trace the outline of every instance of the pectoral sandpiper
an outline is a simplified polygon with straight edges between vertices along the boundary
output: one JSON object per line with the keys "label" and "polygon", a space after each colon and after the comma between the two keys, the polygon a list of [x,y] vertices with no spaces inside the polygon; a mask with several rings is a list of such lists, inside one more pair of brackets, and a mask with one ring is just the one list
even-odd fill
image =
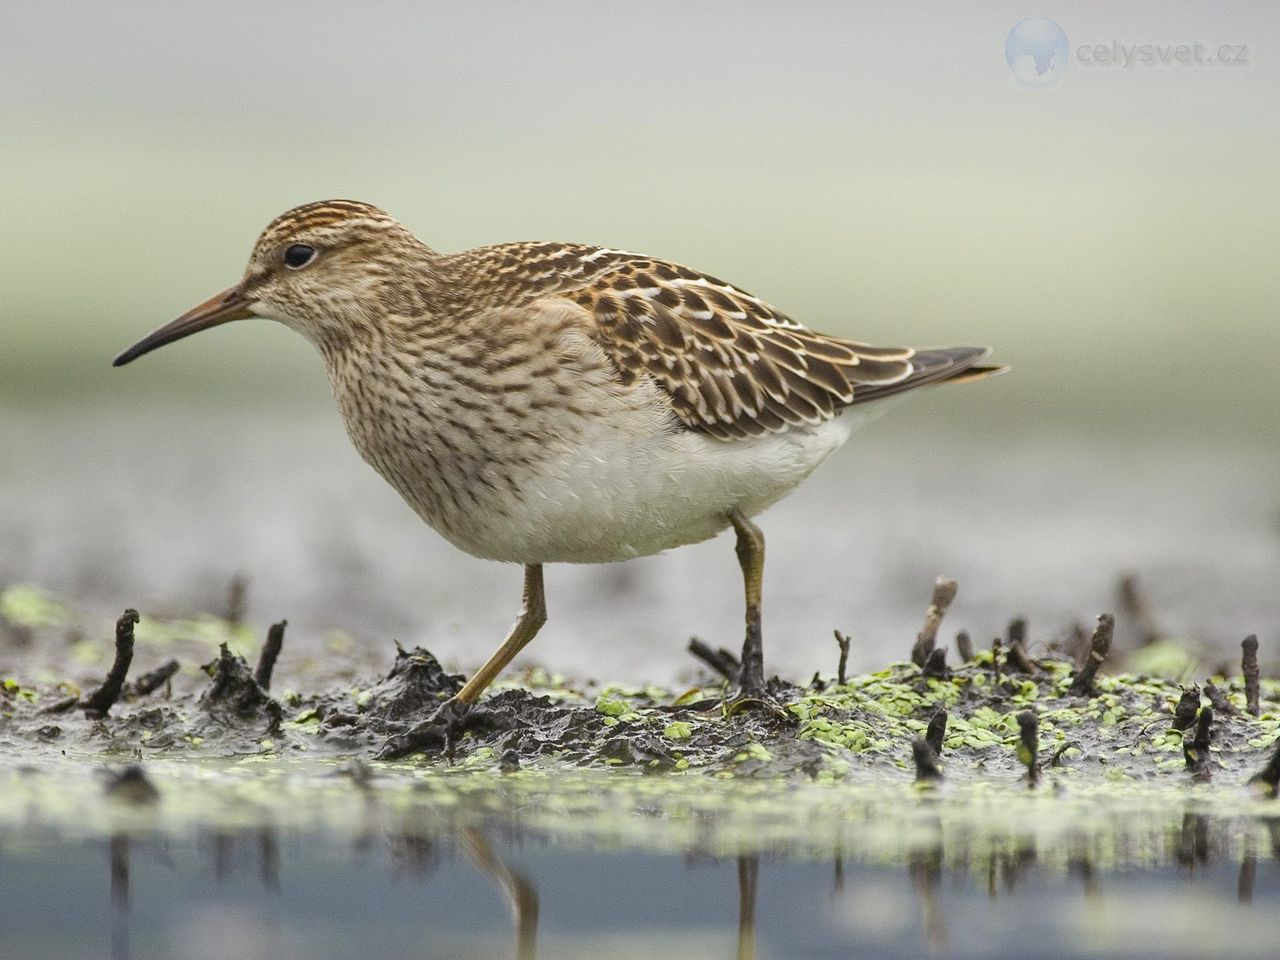
{"label": "pectoral sandpiper", "polygon": [[270,223],[258,240],[242,280],[144,338],[115,358],[120,366],[161,345],[224,322],[257,316],[279,321],[307,337],[321,353],[350,438],[362,455],[428,524],[459,548],[478,557],[524,564],[523,608],[508,637],[440,714],[456,719],[545,623],[542,564],[621,561],[705,540],[732,526],[745,585],[746,631],[737,696],[767,698],[760,631],[764,539],[751,518],[790,492],[892,397],[924,384],[978,379],[1003,369],[982,364],[987,348],[959,347],[929,350],[872,346],[815,333],[732,285],[671,262],[612,249],[564,243],[508,243],[448,255],[433,252],[386,212],[362,202],[331,200],[296,207]]}

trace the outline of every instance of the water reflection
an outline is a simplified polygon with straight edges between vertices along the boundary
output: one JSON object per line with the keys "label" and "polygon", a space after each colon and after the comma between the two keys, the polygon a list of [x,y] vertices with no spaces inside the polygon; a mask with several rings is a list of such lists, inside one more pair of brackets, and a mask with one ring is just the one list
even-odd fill
{"label": "water reflection", "polygon": [[129,945],[129,836],[117,833],[111,838],[109,846],[109,878],[112,913],[110,944],[112,960],[128,960],[130,954]]}
{"label": "water reflection", "polygon": [[758,894],[759,866],[759,855],[739,857],[737,863],[738,885],[738,917],[737,960],[754,960],[756,943],[756,905]]}
{"label": "water reflection", "polygon": [[[554,922],[543,959],[593,955],[619,933],[646,952],[679,945],[683,956],[756,957],[920,954],[959,956],[1016,957],[1028,929],[1037,929],[1043,955],[1125,956],[1127,937],[1152,922],[1170,923],[1176,935],[1181,898],[1169,886],[1191,884],[1198,924],[1224,933],[1229,920],[1235,956],[1265,955],[1250,931],[1266,930],[1280,903],[1280,817],[1265,817],[1246,825],[1187,810],[1144,869],[1135,871],[1111,854],[1100,863],[1082,834],[1042,846],[1029,836],[1006,836],[979,858],[970,844],[945,842],[941,819],[923,821],[930,838],[906,845],[896,866],[839,851],[821,866],[769,853],[769,870],[778,880],[761,899],[762,850],[725,858],[695,846],[683,851],[683,861],[621,850],[575,851],[567,858],[550,837],[499,827],[433,831],[427,818],[412,814],[378,836],[362,831],[344,840],[270,826],[204,832],[186,843],[145,831],[116,831],[105,842],[110,915],[107,931],[112,960],[158,958],[159,926],[178,939],[235,923],[237,959],[344,956],[345,939],[357,933],[367,957],[452,955],[449,947],[468,942],[464,956],[535,960],[544,903],[540,888],[554,891],[544,905]],[[93,895],[82,875],[64,876],[44,915],[16,917],[18,944],[25,928],[56,944],[59,934],[54,904],[89,903]],[[0,891],[57,860],[64,845],[54,836],[0,862]],[[356,887],[365,906],[342,934],[317,911],[331,882]],[[485,889],[505,900],[509,917],[504,937],[487,912]],[[1179,946],[1168,933],[1153,949],[1169,956],[1196,956],[1198,941]],[[574,874],[603,866],[615,881],[583,887]],[[382,947],[378,935],[403,927],[418,953],[397,953],[403,933]],[[187,956],[233,956],[222,947],[189,942]],[[736,900],[736,930],[716,907],[722,898]],[[1125,914],[1151,908],[1163,900],[1169,907],[1140,923]],[[408,882],[414,892],[397,905],[383,899]],[[141,879],[155,864],[163,868],[161,882]],[[61,957],[94,956],[68,945]],[[225,911],[221,924],[208,921],[210,909]],[[211,877],[215,890],[200,889],[199,876]],[[705,875],[714,869],[722,892]],[[814,896],[824,884],[832,896]]]}
{"label": "water reflection", "polygon": [[942,873],[942,853],[940,845],[927,850],[912,852],[908,862],[908,872],[919,900],[927,948],[934,953],[940,953],[948,946],[948,939],[946,922],[937,898],[937,889]]}
{"label": "water reflection", "polygon": [[460,838],[470,860],[505,896],[510,906],[515,932],[515,957],[519,960],[534,960],[537,952],[536,948],[539,901],[535,886],[522,875],[511,869],[503,859],[497,855],[488,840],[476,829],[463,830]]}

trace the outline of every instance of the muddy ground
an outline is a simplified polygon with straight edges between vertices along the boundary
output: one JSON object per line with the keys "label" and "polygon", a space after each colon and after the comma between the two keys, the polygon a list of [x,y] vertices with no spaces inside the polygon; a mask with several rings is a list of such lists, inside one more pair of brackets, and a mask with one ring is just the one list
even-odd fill
{"label": "muddy ground", "polygon": [[[1274,789],[1276,771],[1267,767],[1280,732],[1280,681],[1257,677],[1256,638],[1246,642],[1241,667],[1192,676],[1195,664],[1160,638],[1128,656],[1131,663],[1150,665],[1146,672],[1107,672],[1121,660],[1110,648],[1113,618],[1101,615],[1095,629],[1028,648],[1025,622],[1011,621],[1007,636],[978,651],[966,635],[949,652],[939,639],[947,589],[935,597],[909,659],[869,674],[843,677],[843,637],[835,635],[830,669],[801,682],[772,678],[773,705],[725,703],[724,695],[737,665],[732,653],[693,643],[703,675],[687,689],[611,684],[585,686],[535,670],[501,680],[463,722],[448,730],[422,725],[465,679],[444,669],[426,648],[392,646],[386,671],[309,688],[306,678],[274,669],[288,632],[283,622],[259,638],[245,626],[223,619],[152,623],[128,610],[115,625],[114,640],[98,625],[82,623],[65,605],[30,588],[9,588],[0,597],[9,652],[62,645],[65,674],[8,675],[0,692],[0,741],[28,764],[53,756],[95,757],[120,761],[183,757],[321,757],[370,764],[440,764],[507,771],[562,766],[689,772],[724,778],[792,778],[816,781],[902,780],[1054,781],[1160,779],[1171,783],[1243,784],[1266,771],[1262,789]],[[114,652],[105,678],[87,664]]]}

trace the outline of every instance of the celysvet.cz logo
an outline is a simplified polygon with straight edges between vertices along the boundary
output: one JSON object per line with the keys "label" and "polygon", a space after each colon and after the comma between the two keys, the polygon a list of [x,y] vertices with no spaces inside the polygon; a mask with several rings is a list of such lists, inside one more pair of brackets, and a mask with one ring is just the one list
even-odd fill
{"label": "celysvet.cz logo", "polygon": [[1005,58],[1016,79],[1025,84],[1037,86],[1047,85],[1057,80],[1065,69],[1069,56],[1069,48],[1066,34],[1054,21],[1042,18],[1028,18],[1018,23],[1010,30],[1005,43]]}
{"label": "celysvet.cz logo", "polygon": [[1065,70],[1069,61],[1074,60],[1081,68],[1134,70],[1160,68],[1237,67],[1249,64],[1251,51],[1246,43],[1217,43],[1200,40],[1185,42],[1144,42],[1115,39],[1082,43],[1071,46],[1063,29],[1052,20],[1032,17],[1019,22],[1010,30],[1005,42],[1005,59],[1016,80],[1026,86],[1052,86]]}

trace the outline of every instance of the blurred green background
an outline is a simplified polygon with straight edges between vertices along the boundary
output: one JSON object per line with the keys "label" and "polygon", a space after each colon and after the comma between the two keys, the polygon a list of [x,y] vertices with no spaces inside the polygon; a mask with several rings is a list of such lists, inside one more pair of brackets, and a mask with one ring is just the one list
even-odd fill
{"label": "blurred green background", "polygon": [[[153,390],[182,398],[319,403],[326,386],[307,345],[270,325],[224,327],[125,374],[106,364],[130,340],[237,278],[259,229],[289,205],[334,195],[367,199],[389,209],[438,250],[516,239],[575,239],[659,254],[728,278],[820,330],[887,343],[991,342],[1016,369],[993,402],[957,411],[1032,428],[1071,419],[1122,431],[1233,434],[1278,442],[1280,254],[1280,80],[1274,55],[1275,12],[1266,5],[1116,4],[676,3],[621,6],[592,3],[29,3],[11,0],[0,7],[0,161],[7,194],[0,236],[1,400],[94,404]],[[1034,90],[1016,82],[1002,54],[1009,27],[1029,14],[1054,18],[1069,38],[1073,58],[1057,82]],[[1074,56],[1079,45],[1112,42],[1247,44],[1247,64],[1090,68]]]}

